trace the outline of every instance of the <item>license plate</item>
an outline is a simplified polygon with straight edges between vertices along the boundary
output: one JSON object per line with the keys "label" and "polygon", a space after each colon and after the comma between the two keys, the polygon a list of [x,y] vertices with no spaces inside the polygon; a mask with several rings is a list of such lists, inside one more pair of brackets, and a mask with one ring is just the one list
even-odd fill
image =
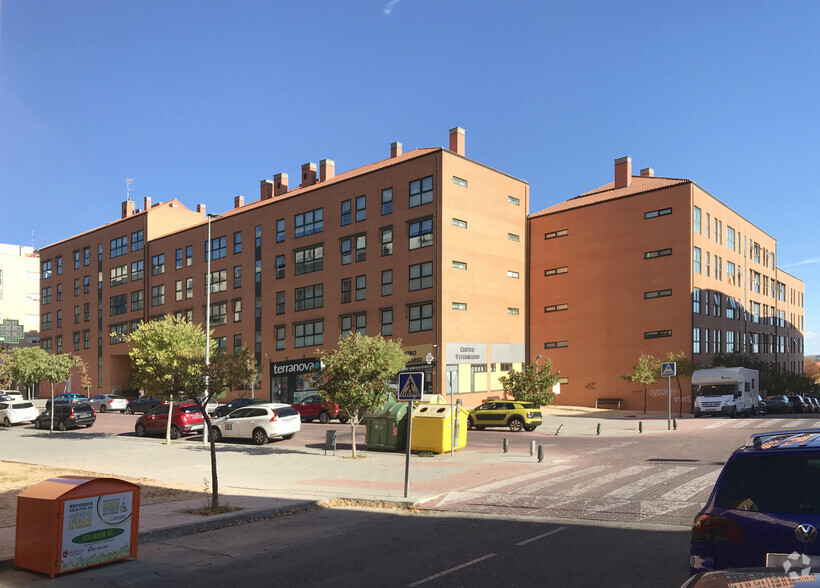
{"label": "license plate", "polygon": [[809,564],[805,563],[803,558],[808,556],[795,553],[791,554],[769,553],[766,554],[766,567],[771,568],[781,568],[785,569],[785,565],[788,560],[790,570],[795,570],[799,572],[800,569],[808,567],[815,568],[820,568],[820,555],[809,556]]}

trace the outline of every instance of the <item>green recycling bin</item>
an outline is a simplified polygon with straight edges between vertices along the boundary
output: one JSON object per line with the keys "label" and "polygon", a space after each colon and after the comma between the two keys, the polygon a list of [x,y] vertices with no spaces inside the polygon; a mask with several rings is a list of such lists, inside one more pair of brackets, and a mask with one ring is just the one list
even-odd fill
{"label": "green recycling bin", "polygon": [[407,403],[402,402],[388,401],[365,415],[362,421],[366,427],[366,445],[368,450],[401,451],[406,447],[407,423]]}

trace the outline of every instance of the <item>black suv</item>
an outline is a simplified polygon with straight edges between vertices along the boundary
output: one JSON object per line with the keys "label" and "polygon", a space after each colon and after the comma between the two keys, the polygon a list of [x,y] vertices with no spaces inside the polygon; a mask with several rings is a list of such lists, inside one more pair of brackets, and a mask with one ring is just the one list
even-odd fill
{"label": "black suv", "polygon": [[216,408],[215,413],[216,417],[221,417],[226,416],[236,409],[251,405],[252,404],[264,403],[266,401],[262,399],[246,398],[238,398],[224,405],[220,405]]}
{"label": "black suv", "polygon": [[788,399],[795,413],[808,413],[813,411],[813,410],[801,395],[788,395]]}
{"label": "black suv", "polygon": [[147,413],[156,406],[162,403],[163,401],[152,396],[145,396],[129,401],[124,411],[128,414],[141,413]]}
{"label": "black suv", "polygon": [[[55,402],[53,406],[54,415],[53,418],[54,428],[59,430],[64,431],[70,428],[77,428],[81,425],[90,428],[96,422],[96,415],[94,410],[90,403],[85,402],[77,403]],[[48,408],[34,421],[35,428],[40,429],[51,429],[52,409]]]}

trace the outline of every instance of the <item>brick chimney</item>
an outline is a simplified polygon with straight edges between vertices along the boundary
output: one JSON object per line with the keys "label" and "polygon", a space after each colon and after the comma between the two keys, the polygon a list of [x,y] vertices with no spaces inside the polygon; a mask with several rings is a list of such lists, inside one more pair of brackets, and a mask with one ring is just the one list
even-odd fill
{"label": "brick chimney", "polygon": [[650,167],[648,167],[640,170],[640,175],[643,177],[654,177],[654,169]]}
{"label": "brick chimney", "polygon": [[260,181],[260,200],[265,200],[273,198],[274,192],[274,182],[270,180],[265,179]]}
{"label": "brick chimney", "polygon": [[288,173],[279,173],[274,176],[273,180],[274,188],[274,196],[279,196],[288,192]]}
{"label": "brick chimney", "polygon": [[403,151],[401,142],[396,141],[391,144],[391,158],[395,158],[401,155]]}
{"label": "brick chimney", "polygon": [[130,198],[122,203],[122,218],[126,218],[134,214],[134,208],[135,204]]}
{"label": "brick chimney", "polygon": [[146,196],[145,198],[144,196],[144,210],[146,211],[150,209],[151,207],[151,197]]}
{"label": "brick chimney", "polygon": [[204,204],[198,204],[197,203],[196,208],[197,213],[202,214],[204,217],[206,214],[206,205]]}
{"label": "brick chimney", "polygon": [[450,135],[449,146],[449,150],[463,156],[465,155],[465,130],[460,127],[455,127],[449,130]]}
{"label": "brick chimney", "polygon": [[629,156],[615,159],[614,188],[622,188],[630,186],[632,180],[631,163],[631,159]]}
{"label": "brick chimney", "polygon": [[315,162],[309,162],[302,165],[302,171],[301,182],[300,187],[305,187],[310,186],[316,183],[317,177],[317,168]]}
{"label": "brick chimney", "polygon": [[319,163],[319,167],[320,181],[323,182],[334,177],[335,175],[335,161],[328,159],[322,159]]}
{"label": "brick chimney", "polygon": [[244,196],[240,195],[234,197],[234,208],[238,208],[244,206]]}

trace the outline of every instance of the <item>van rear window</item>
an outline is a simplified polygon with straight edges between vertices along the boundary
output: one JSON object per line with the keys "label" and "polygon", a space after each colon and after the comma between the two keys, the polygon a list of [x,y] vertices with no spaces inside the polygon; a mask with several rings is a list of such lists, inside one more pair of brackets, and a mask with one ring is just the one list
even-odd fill
{"label": "van rear window", "polygon": [[13,405],[13,408],[18,409],[22,409],[29,408],[33,406],[33,404],[29,402],[26,402],[22,403],[18,403]]}
{"label": "van rear window", "polygon": [[189,406],[184,406],[180,407],[180,411],[184,413],[194,413],[199,412],[199,410],[198,406],[194,405],[187,405]]}
{"label": "van rear window", "polygon": [[299,415],[298,411],[295,409],[287,407],[289,408],[279,408],[275,409],[278,416],[281,417],[286,417],[290,416]]}
{"label": "van rear window", "polygon": [[75,413],[78,412],[92,412],[93,410],[92,406],[90,404],[86,403],[80,403],[78,404],[74,404],[72,408],[74,409]]}

